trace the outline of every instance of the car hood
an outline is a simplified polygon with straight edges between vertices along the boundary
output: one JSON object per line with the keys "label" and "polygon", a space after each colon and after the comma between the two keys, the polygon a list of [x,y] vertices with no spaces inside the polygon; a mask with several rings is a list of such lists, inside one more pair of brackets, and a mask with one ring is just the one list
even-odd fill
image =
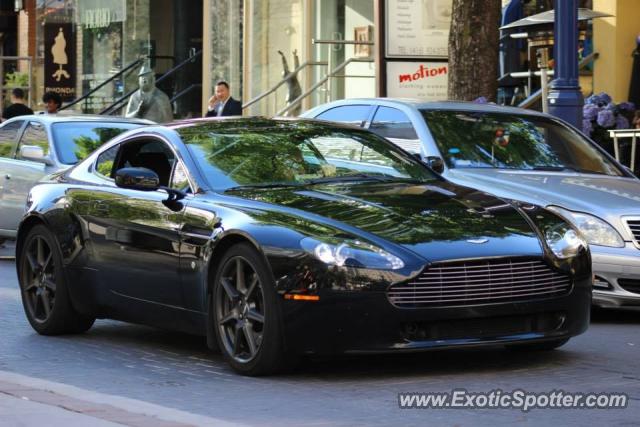
{"label": "car hood", "polygon": [[240,189],[227,192],[227,194],[255,201],[265,202],[284,211],[289,215],[304,216],[317,222],[322,222],[362,239],[367,239],[384,247],[385,241],[400,245],[431,261],[497,256],[538,256],[543,252],[537,236],[526,220],[513,206],[485,193],[440,181],[427,184],[397,183],[343,183],[269,189]]}
{"label": "car hood", "polygon": [[626,215],[640,215],[640,180],[632,178],[571,173],[528,171],[513,171],[489,169],[455,169],[447,172],[447,178],[461,185],[471,186],[491,193],[503,198],[519,200],[543,206],[554,205],[563,207],[573,211],[580,211],[595,215],[608,221],[624,234],[625,230],[620,218]]}

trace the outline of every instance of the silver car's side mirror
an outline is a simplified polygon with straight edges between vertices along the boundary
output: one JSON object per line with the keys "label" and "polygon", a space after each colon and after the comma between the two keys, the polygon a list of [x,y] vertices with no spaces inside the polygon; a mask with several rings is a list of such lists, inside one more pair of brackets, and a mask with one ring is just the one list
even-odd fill
{"label": "silver car's side mirror", "polygon": [[21,145],[19,153],[20,158],[28,160],[47,164],[51,164],[51,161],[49,157],[45,155],[44,150],[42,147],[35,145]]}

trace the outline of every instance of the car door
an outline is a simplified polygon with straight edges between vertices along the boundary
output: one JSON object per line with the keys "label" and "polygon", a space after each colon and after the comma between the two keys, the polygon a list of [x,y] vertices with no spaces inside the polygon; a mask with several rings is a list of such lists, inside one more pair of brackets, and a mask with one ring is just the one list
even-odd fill
{"label": "car door", "polygon": [[11,201],[12,196],[7,188],[8,185],[15,176],[18,169],[18,162],[14,159],[19,134],[24,123],[24,120],[17,120],[6,123],[0,129],[0,230],[0,235],[4,237],[13,237],[17,223],[22,213],[21,208],[19,215]]}
{"label": "car door", "polygon": [[[44,176],[54,170],[47,165],[49,161],[50,144],[45,126],[39,122],[31,120],[26,123],[19,139],[14,158],[7,163],[7,170],[5,174],[5,182],[3,192],[3,211],[7,213],[6,226],[11,230],[15,230],[23,214],[27,196],[31,188]],[[42,151],[43,157],[36,159],[26,156],[29,147],[39,147]]]}
{"label": "car door", "polygon": [[180,230],[182,226],[183,209],[180,204],[166,205],[167,193],[163,191],[141,191],[117,187],[112,179],[116,170],[123,167],[145,167],[153,170],[159,175],[162,185],[167,186],[177,160],[167,142],[155,137],[146,137],[123,143],[103,152],[98,156],[93,173],[102,180],[102,185],[71,190],[67,196],[72,209],[82,220],[90,242],[91,258],[91,267],[96,269],[102,289],[107,289],[111,295],[110,301],[119,308],[134,316],[141,305],[152,303],[170,308],[183,307],[179,274]]}

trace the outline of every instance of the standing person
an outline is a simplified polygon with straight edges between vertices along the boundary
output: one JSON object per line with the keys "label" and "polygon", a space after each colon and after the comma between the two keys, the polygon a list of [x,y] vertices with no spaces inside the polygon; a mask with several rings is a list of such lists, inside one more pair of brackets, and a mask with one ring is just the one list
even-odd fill
{"label": "standing person", "polygon": [[62,105],[62,99],[60,95],[54,92],[50,91],[44,94],[42,100],[45,105],[45,114],[57,114]]}
{"label": "standing person", "polygon": [[207,112],[205,117],[237,116],[242,116],[242,106],[241,102],[234,99],[230,96],[229,86],[226,81],[218,81],[215,86],[215,91],[213,96],[209,100],[208,112]]}
{"label": "standing person", "polygon": [[7,120],[14,117],[25,115],[29,115],[34,113],[32,109],[25,105],[25,95],[23,90],[19,88],[14,88],[12,91],[10,96],[11,100],[11,105],[4,110],[2,116],[2,121]]}

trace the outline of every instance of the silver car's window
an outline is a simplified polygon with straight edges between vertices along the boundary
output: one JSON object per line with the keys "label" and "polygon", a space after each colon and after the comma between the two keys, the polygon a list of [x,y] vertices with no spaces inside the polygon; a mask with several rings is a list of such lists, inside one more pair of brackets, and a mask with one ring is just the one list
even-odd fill
{"label": "silver car's window", "polygon": [[422,113],[440,152],[450,168],[487,168],[550,171],[566,171],[623,176],[623,172],[587,139],[577,132],[549,118],[512,114],[494,113],[422,110]]}
{"label": "silver car's window", "polygon": [[322,120],[333,121],[350,124],[358,126],[362,126],[369,116],[372,107],[367,105],[350,105],[346,106],[341,106],[329,109],[315,117]]}
{"label": "silver car's window", "polygon": [[395,108],[380,106],[376,112],[369,129],[371,131],[390,140],[405,150],[412,153],[420,153],[420,142],[413,125],[411,121],[407,115],[401,111]]}
{"label": "silver car's window", "polygon": [[106,142],[127,130],[141,126],[135,123],[101,122],[75,122],[66,122],[54,123],[52,126],[52,134],[56,149],[56,152],[61,163],[68,164],[74,164],[81,160],[85,159],[91,153]]}
{"label": "silver car's window", "polygon": [[29,122],[20,140],[17,153],[16,158],[21,159],[20,151],[22,146],[36,146],[41,147],[45,156],[49,154],[49,144],[46,130],[43,124],[36,122]]}
{"label": "silver car's window", "polygon": [[25,121],[16,121],[6,124],[0,128],[0,157],[8,158],[12,157],[16,147],[17,143],[17,139],[18,133],[24,122]]}

